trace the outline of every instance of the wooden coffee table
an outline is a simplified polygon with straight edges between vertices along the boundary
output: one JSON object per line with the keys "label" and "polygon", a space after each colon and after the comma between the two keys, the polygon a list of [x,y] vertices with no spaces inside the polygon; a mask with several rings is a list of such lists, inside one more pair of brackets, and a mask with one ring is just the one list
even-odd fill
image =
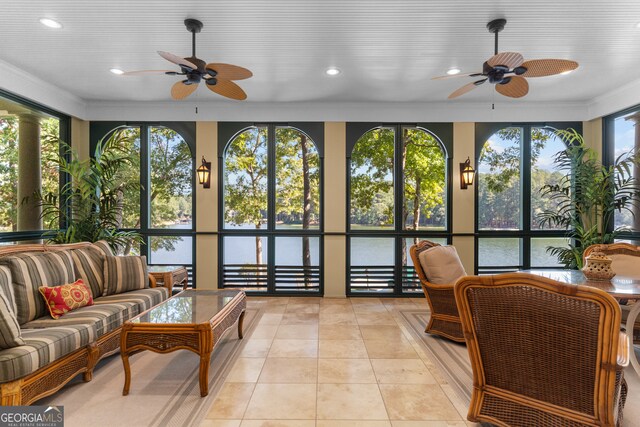
{"label": "wooden coffee table", "polygon": [[125,373],[124,396],[129,394],[131,374],[128,356],[147,349],[157,353],[167,353],[182,349],[192,351],[200,356],[199,382],[201,397],[208,395],[208,375],[211,353],[223,334],[238,321],[238,338],[243,339],[242,328],[246,305],[246,296],[243,291],[233,290],[187,290],[176,295],[126,322],[122,327],[121,338],[121,354]]}

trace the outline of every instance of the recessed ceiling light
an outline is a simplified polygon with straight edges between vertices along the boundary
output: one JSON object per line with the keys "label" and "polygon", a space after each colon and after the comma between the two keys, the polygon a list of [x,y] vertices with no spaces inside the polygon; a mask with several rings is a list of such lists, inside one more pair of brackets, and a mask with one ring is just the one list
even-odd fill
{"label": "recessed ceiling light", "polygon": [[445,73],[448,75],[456,75],[460,73],[461,71],[460,69],[456,68],[451,68]]}
{"label": "recessed ceiling light", "polygon": [[566,75],[571,73],[575,70],[568,70],[561,72],[560,75]]}
{"label": "recessed ceiling light", "polygon": [[39,21],[42,24],[50,28],[58,29],[62,28],[62,24],[52,19],[48,18],[40,18]]}
{"label": "recessed ceiling light", "polygon": [[341,73],[341,71],[337,68],[333,67],[326,69],[325,73],[330,76],[335,76]]}
{"label": "recessed ceiling light", "polygon": [[124,72],[123,70],[116,68],[111,68],[109,71],[114,74],[118,75],[122,75]]}

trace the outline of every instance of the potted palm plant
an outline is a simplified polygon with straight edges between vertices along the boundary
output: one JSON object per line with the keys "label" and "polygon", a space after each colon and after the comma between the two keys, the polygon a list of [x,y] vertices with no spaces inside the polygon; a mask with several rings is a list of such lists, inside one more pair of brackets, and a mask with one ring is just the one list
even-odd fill
{"label": "potted palm plant", "polygon": [[617,157],[611,166],[606,166],[599,162],[596,153],[585,145],[583,137],[573,129],[555,131],[556,135],[563,140],[567,148],[555,155],[554,162],[559,170],[565,172],[564,176],[558,184],[543,186],[542,194],[553,202],[554,208],[546,210],[537,215],[537,219],[540,225],[566,229],[570,245],[561,247],[547,247],[547,251],[558,259],[566,268],[583,268],[583,251],[592,244],[609,244],[626,229],[622,227],[613,228],[614,212],[626,210],[634,214],[639,201],[640,191],[639,181],[633,176],[633,168],[638,166],[640,158],[636,152],[628,152]]}
{"label": "potted palm plant", "polygon": [[[68,144],[61,142],[61,154],[53,161],[58,165],[60,173],[67,173],[70,179],[61,188],[59,193],[36,193],[35,197],[42,209],[42,217],[50,220],[49,227],[53,230],[47,237],[52,243],[69,243],[85,241],[93,242],[104,239],[115,249],[129,247],[134,243],[142,243],[140,233],[121,230],[124,192],[134,186],[139,189],[139,185],[120,179],[124,168],[133,162],[132,153],[126,149],[125,138],[131,137],[121,127],[97,143],[94,157],[87,160],[80,160],[77,153]],[[66,229],[58,229],[59,224],[66,224]]]}

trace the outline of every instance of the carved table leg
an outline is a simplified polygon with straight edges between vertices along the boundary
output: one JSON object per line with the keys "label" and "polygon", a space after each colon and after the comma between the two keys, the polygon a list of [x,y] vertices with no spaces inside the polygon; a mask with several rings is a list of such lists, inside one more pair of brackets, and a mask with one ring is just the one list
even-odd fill
{"label": "carved table leg", "polygon": [[125,396],[129,394],[130,385],[130,381],[131,375],[129,362],[128,357],[128,353],[127,355],[124,351],[120,353],[122,358],[124,369],[125,377],[125,381],[123,391],[123,396]]}
{"label": "carved table leg", "polygon": [[243,310],[239,317],[238,324],[238,337],[239,339],[243,339],[243,322],[245,314],[245,310],[244,312]]}
{"label": "carved table leg", "polygon": [[211,353],[205,353],[200,355],[199,381],[201,398],[208,395],[208,376],[209,368]]}

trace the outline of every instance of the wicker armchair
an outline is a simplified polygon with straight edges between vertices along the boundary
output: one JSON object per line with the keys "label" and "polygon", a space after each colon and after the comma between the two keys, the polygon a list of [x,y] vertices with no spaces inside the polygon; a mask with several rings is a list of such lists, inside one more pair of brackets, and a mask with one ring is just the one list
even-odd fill
{"label": "wicker armchair", "polygon": [[457,342],[465,342],[464,338],[453,291],[453,283],[449,284],[434,284],[429,282],[420,262],[419,258],[419,254],[423,251],[435,246],[439,246],[439,244],[426,240],[422,240],[417,244],[410,247],[410,254],[415,270],[420,280],[422,288],[429,305],[431,314],[425,332],[441,336]]}
{"label": "wicker armchair", "polygon": [[629,364],[627,336],[620,332],[620,310],[616,300],[602,290],[586,286],[569,285],[538,276],[521,273],[513,273],[493,276],[465,277],[455,284],[455,293],[472,365],[474,386],[467,420],[478,422],[487,422],[502,426],[620,426],[627,390],[622,369]]}

